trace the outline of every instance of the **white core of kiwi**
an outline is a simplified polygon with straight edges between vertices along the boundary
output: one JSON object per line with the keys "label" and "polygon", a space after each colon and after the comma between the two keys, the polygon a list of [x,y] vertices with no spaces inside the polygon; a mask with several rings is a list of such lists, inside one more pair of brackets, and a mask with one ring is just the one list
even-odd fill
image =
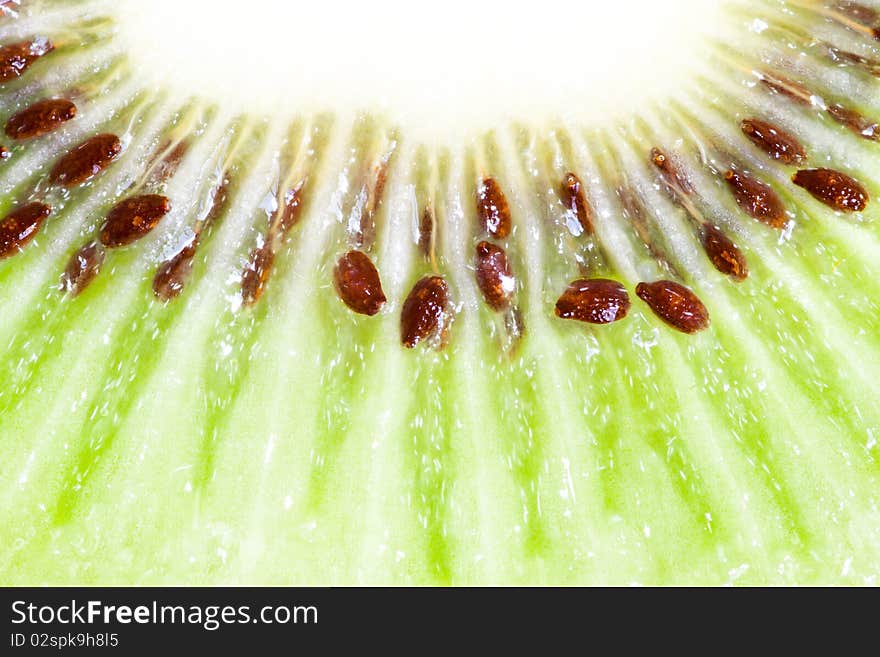
{"label": "white core of kiwi", "polygon": [[720,30],[723,2],[700,0],[597,0],[523,4],[494,0],[446,0],[433,6],[400,0],[295,2],[222,0],[117,0],[110,5],[119,15],[123,40],[139,71],[157,76],[155,81],[250,112],[261,110],[277,114],[280,106],[296,112],[345,108],[386,111],[408,131],[448,138],[450,133],[494,127],[501,119],[555,117],[597,121],[643,109],[652,99],[667,97],[693,78],[693,66],[699,65],[705,37]]}

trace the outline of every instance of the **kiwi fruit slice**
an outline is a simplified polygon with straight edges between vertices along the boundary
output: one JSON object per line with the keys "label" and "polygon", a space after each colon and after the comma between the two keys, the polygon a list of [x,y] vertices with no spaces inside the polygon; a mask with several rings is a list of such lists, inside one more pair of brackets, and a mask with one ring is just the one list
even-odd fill
{"label": "kiwi fruit slice", "polygon": [[118,29],[117,4],[90,0],[25,0],[0,3],[0,121],[4,122],[0,193],[0,581],[6,584],[876,584],[880,569],[880,151],[880,6],[868,0],[742,0],[724,8],[725,33],[706,45],[700,70],[666,96],[606,122],[515,115],[460,138],[425,140],[389,109],[348,114],[334,107],[298,112],[230,111],[221,87],[213,97],[156,84]]}

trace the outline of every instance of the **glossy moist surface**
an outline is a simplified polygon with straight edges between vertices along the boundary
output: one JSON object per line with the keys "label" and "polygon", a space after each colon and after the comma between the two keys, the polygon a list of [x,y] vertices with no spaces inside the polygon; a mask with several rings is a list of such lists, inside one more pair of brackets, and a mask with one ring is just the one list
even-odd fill
{"label": "glossy moist surface", "polygon": [[520,121],[458,143],[423,145],[391,120],[367,113],[348,123],[335,114],[239,116],[214,100],[178,98],[141,85],[97,2],[26,2],[0,22],[0,121],[26,126],[27,139],[7,139],[0,160],[0,346],[0,583],[421,584],[875,584],[880,567],[880,233],[880,147],[869,127],[880,117],[880,50],[868,5],[744,1],[729,12],[740,36],[705,53],[714,74],[653,111],[610,128]]}

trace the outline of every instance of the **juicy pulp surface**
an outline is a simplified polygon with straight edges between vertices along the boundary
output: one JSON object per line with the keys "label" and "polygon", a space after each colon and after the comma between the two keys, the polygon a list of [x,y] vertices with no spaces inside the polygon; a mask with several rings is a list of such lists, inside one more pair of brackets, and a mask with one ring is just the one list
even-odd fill
{"label": "juicy pulp surface", "polygon": [[[876,584],[880,566],[880,283],[879,205],[854,218],[839,217],[795,187],[738,133],[738,120],[761,109],[803,136],[816,160],[857,173],[878,199],[878,144],[855,139],[815,113],[767,99],[740,77],[720,80],[704,94],[685,94],[644,119],[601,134],[562,120],[537,128],[520,124],[430,153],[431,174],[423,173],[424,145],[381,120],[346,121],[311,115],[265,120],[169,94],[139,94],[137,58],[106,91],[83,104],[77,122],[15,154],[0,170],[4,209],[37,181],[56,156],[99,128],[125,135],[126,150],[116,164],[85,187],[52,198],[55,210],[33,244],[0,264],[0,541],[0,582],[7,584],[591,584]],[[621,173],[656,215],[669,256],[710,309],[713,327],[694,337],[672,332],[635,298],[627,321],[595,329],[553,317],[553,304],[578,271],[564,217],[550,198],[560,171],[575,170],[588,187],[609,270],[631,293],[640,281],[659,278],[664,271],[637,240],[614,195]],[[73,252],[94,235],[106,213],[140,176],[155,147],[182,130],[193,144],[165,191],[175,208],[151,234],[127,249],[109,252],[101,274],[78,299],[57,292],[58,277]],[[516,350],[507,349],[500,319],[483,304],[473,277],[475,170],[489,170],[507,190],[515,225],[509,244],[525,333]],[[396,148],[372,251],[389,303],[374,319],[350,314],[333,292],[332,266],[349,245],[345,229],[363,196],[363,174],[392,142]],[[434,180],[438,270],[449,282],[457,309],[446,350],[404,350],[399,343],[399,308],[415,281],[432,270],[414,247],[425,178]],[[714,220],[732,235],[749,258],[751,278],[737,286],[713,270],[691,235],[687,218],[662,193],[647,156],[658,143],[679,153]],[[253,308],[241,308],[240,275],[250,250],[260,239],[290,151],[309,174],[304,213],[280,252],[264,298]],[[779,192],[791,214],[791,229],[781,234],[741,214],[682,126],[694,113],[716,148],[733,150]],[[231,173],[230,202],[199,248],[192,277],[178,300],[160,304],[149,288],[157,266],[188,241],[222,168]],[[60,54],[57,89],[65,89],[115,50],[115,42]],[[841,76],[828,83],[876,117],[880,113],[875,84]],[[4,117],[41,89],[0,95]],[[49,13],[21,19],[50,27],[71,23]],[[4,40],[28,24],[0,26]]]}

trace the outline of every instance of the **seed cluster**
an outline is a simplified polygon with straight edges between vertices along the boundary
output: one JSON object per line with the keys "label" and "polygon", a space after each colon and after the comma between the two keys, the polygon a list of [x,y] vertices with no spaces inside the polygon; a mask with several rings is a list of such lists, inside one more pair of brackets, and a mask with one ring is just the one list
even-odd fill
{"label": "seed cluster", "polygon": [[443,349],[447,344],[450,330],[454,317],[454,311],[449,284],[439,272],[440,265],[436,256],[437,222],[437,211],[434,204],[435,190],[427,189],[417,231],[418,248],[424,258],[425,263],[430,265],[433,270],[431,274],[421,277],[415,284],[406,298],[401,310],[400,325],[401,344],[411,350],[421,344],[426,344],[437,349]]}
{"label": "seed cluster", "polygon": [[748,276],[748,268],[744,254],[720,228],[706,220],[695,203],[697,194],[687,177],[672,160],[660,149],[655,147],[651,152],[651,160],[659,170],[672,198],[685,209],[695,228],[701,243],[710,261],[717,270],[738,282],[745,280]]}
{"label": "seed cluster", "polygon": [[505,328],[511,347],[519,340],[522,328],[522,324],[518,309],[515,304],[517,281],[512,263],[506,250],[513,230],[513,221],[509,203],[500,183],[493,177],[483,177],[477,187],[476,198],[476,209],[480,232],[474,253],[475,280],[478,288],[487,306],[494,312],[503,316]]}
{"label": "seed cluster", "polygon": [[[554,305],[556,318],[597,326],[623,321],[631,311],[631,298],[624,283],[613,279],[615,267],[604,258],[602,214],[596,214],[585,179],[569,169],[568,156],[557,159],[547,189],[554,222],[569,229],[560,239],[561,251],[578,257],[578,277],[565,288]],[[473,282],[500,331],[514,342],[524,333],[523,316],[518,306],[518,245],[528,238],[517,231],[502,172],[483,161],[476,162],[468,219],[477,221],[473,237]],[[94,281],[112,250],[130,246],[150,233],[172,210],[172,200],[163,193],[167,182],[175,176],[196,134],[176,134],[161,143],[138,184],[131,184],[107,214],[100,228],[72,255],[61,277],[61,290],[74,297]],[[710,326],[709,309],[686,283],[691,278],[674,255],[649,194],[624,170],[612,174],[621,216],[661,273],[658,280],[638,282],[634,292],[658,318],[677,331],[692,335]],[[14,256],[32,243],[55,209],[54,221],[63,215],[63,201],[74,189],[95,179],[124,154],[124,138],[102,131],[67,149],[47,172],[38,170],[39,182],[16,199],[0,224],[0,259]],[[356,315],[377,316],[388,303],[373,253],[378,221],[396,147],[395,139],[384,157],[363,159],[355,177],[360,191],[347,229],[348,244],[333,269],[333,284],[340,301]],[[846,172],[824,167],[796,133],[763,116],[736,116],[746,147],[786,173],[795,189],[839,213],[863,213],[870,201],[868,187]],[[681,154],[653,147],[643,165],[652,170],[654,187],[677,209],[712,267],[735,284],[747,281],[750,272],[746,252],[735,243],[728,220],[711,214],[717,206]],[[423,345],[444,347],[454,313],[453,292],[435,256],[438,223],[443,224],[443,207],[429,194],[418,203],[415,241],[432,273],[420,272],[400,310],[400,340],[407,349]],[[731,208],[777,231],[787,229],[794,218],[776,184],[744,154],[726,152],[720,142],[709,138],[701,146],[712,152],[702,160],[726,195]],[[880,122],[864,114],[859,102],[831,94],[826,99],[797,68],[762,63],[755,69],[760,87],[783,103],[795,103],[803,114],[809,111],[832,131],[880,143]],[[302,216],[305,175],[298,184],[285,190],[292,178],[275,190],[277,205],[249,253],[239,278],[242,304],[251,307],[263,297],[283,244]],[[47,96],[26,105],[16,100],[5,124],[6,146],[0,146],[0,160],[14,159],[18,150],[76,120],[88,97],[78,88]],[[229,193],[229,174],[224,172],[222,184],[212,192],[210,212],[192,227],[192,238],[172,257],[159,265],[151,282],[155,296],[166,303],[179,296],[191,275],[204,232],[223,212]],[[35,37],[0,46],[0,84],[18,80],[33,64],[56,49],[48,38]],[[823,2],[821,16],[871,38],[880,37],[880,13],[857,2]],[[880,77],[880,62],[817,39],[810,46],[836,65]]]}

